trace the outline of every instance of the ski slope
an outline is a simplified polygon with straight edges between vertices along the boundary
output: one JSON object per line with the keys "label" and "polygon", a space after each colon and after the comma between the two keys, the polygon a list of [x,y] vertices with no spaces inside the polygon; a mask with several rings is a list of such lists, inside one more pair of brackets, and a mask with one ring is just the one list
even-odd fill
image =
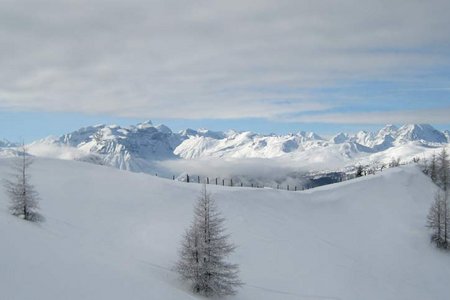
{"label": "ski slope", "polygon": [[[240,264],[242,279],[246,284],[237,295],[226,299],[284,299],[399,300],[448,299],[450,294],[450,270],[449,266],[450,254],[435,249],[430,243],[425,220],[435,187],[417,168],[411,166],[387,170],[383,173],[302,192],[291,192],[266,189],[237,188],[208,186],[227,220],[228,231],[238,248],[230,260]],[[202,299],[190,292],[188,286],[180,282],[177,275],[171,269],[177,259],[177,253],[182,236],[192,217],[192,209],[201,187],[197,184],[189,184],[87,163],[39,158],[31,168],[32,178],[41,195],[41,211],[47,220],[41,224],[32,224],[8,215],[8,201],[4,192],[0,190],[0,298],[9,300],[22,299],[157,299],[161,300]],[[0,177],[5,178],[10,171],[7,167],[10,159],[0,159]]]}

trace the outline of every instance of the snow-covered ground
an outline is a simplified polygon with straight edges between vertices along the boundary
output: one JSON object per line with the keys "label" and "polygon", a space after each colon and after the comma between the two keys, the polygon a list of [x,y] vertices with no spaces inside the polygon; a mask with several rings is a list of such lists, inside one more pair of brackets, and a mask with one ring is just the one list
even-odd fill
{"label": "snow-covered ground", "polygon": [[[388,169],[382,173],[302,192],[293,192],[265,189],[209,187],[227,221],[228,230],[238,247],[231,260],[240,264],[242,279],[246,284],[233,299],[287,299],[398,300],[449,299],[450,254],[435,249],[430,243],[425,221],[435,187],[415,166]],[[23,221],[7,214],[8,201],[4,192],[0,190],[0,299],[157,299],[162,300],[201,299],[191,293],[171,269],[176,260],[180,240],[192,217],[192,207],[202,186],[190,184],[74,161],[65,161],[39,158],[31,168],[32,178],[41,195],[41,211],[47,221],[38,225]],[[7,178],[9,159],[0,159],[0,177]]]}

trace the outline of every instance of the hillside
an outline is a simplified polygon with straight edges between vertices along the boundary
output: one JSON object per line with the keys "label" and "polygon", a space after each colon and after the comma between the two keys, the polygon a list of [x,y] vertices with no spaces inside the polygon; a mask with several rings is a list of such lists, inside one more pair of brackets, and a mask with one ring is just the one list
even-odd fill
{"label": "hillside", "polygon": [[[240,263],[242,279],[246,284],[233,299],[338,299],[353,300],[368,299],[399,300],[448,299],[450,269],[439,266],[448,264],[449,255],[437,250],[430,244],[425,219],[434,189],[432,183],[414,167],[391,169],[377,175],[301,192],[289,192],[266,189],[234,188],[208,186],[227,220],[227,228],[238,247],[231,260]],[[13,217],[7,213],[7,200],[2,190],[0,194],[0,234],[2,238],[0,261],[1,298],[10,300],[21,299],[199,299],[180,283],[171,269],[177,258],[177,249],[184,230],[190,222],[193,205],[201,185],[184,183],[73,161],[37,159],[31,170],[34,182],[42,195],[41,207],[47,221],[39,225],[31,224]],[[4,178],[9,171],[7,159],[0,159],[0,177]]]}

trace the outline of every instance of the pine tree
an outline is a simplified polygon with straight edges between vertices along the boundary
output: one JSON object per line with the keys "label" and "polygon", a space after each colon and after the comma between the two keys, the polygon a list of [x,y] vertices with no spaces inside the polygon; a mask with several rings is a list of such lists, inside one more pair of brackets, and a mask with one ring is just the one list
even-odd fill
{"label": "pine tree", "polygon": [[228,242],[229,235],[225,234],[223,225],[224,219],[220,214],[214,201],[206,190],[206,185],[204,185],[201,195],[194,209],[194,220],[191,226],[186,233],[182,245],[180,253],[180,258],[177,264],[176,269],[184,280],[190,281],[193,291],[208,297],[213,296],[217,296],[232,295],[236,293],[236,288],[243,284],[238,277],[238,265],[226,262],[225,260],[234,250],[236,247]]}
{"label": "pine tree", "polygon": [[29,221],[35,221],[35,222],[43,220],[42,216],[38,213],[39,205],[38,206],[39,195],[34,186],[30,182],[30,176],[28,173],[29,168],[33,161],[31,157],[27,154],[24,146],[23,145],[20,153],[19,151],[19,157],[13,162],[13,169],[15,173],[13,176],[15,180],[5,180],[5,187],[10,200],[11,205],[9,207],[11,214],[22,218]]}

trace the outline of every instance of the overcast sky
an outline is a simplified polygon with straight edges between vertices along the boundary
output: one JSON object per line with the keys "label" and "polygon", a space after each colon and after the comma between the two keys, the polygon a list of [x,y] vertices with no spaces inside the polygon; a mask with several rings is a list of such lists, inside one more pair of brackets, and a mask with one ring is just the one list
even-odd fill
{"label": "overcast sky", "polygon": [[[260,132],[289,132],[304,128],[328,131],[340,126],[355,128],[380,125],[386,123],[430,123],[443,127],[450,127],[450,1],[428,1],[292,0],[163,1],[61,0],[0,0],[0,130],[11,127],[9,133],[0,134],[0,138],[15,135],[35,135],[52,128],[63,129],[107,121],[122,122],[150,119],[160,120],[176,127],[212,126],[221,129],[247,127]],[[10,120],[21,119],[21,126],[34,128],[34,132],[21,132]]]}

